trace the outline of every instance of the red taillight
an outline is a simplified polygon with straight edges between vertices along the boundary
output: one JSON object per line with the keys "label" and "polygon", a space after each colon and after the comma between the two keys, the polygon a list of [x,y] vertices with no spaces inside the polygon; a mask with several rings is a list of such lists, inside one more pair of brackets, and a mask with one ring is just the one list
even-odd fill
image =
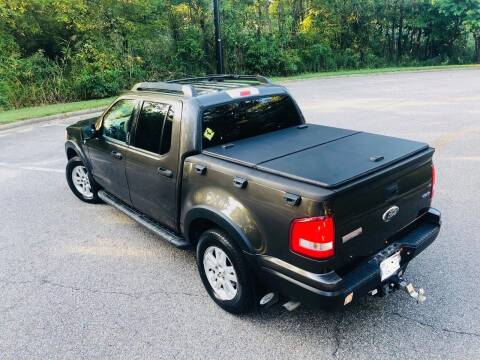
{"label": "red taillight", "polygon": [[433,198],[434,192],[435,183],[436,179],[436,174],[435,167],[432,163],[431,172],[432,177],[431,184],[430,198]]}
{"label": "red taillight", "polygon": [[240,96],[250,96],[251,93],[250,90],[241,90],[240,92]]}
{"label": "red taillight", "polygon": [[292,222],[290,230],[290,247],[293,252],[309,257],[317,259],[325,259],[334,256],[334,242],[335,238],[334,231],[334,221],[332,217],[328,216],[326,217],[317,217],[296,219]]}

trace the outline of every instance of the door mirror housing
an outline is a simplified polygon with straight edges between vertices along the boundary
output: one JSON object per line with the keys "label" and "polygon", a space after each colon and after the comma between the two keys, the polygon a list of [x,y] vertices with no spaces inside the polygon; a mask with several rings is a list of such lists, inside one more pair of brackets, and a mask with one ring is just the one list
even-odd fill
{"label": "door mirror housing", "polygon": [[99,132],[96,128],[95,123],[91,124],[90,125],[83,128],[83,136],[86,140],[94,138],[97,136],[98,136]]}

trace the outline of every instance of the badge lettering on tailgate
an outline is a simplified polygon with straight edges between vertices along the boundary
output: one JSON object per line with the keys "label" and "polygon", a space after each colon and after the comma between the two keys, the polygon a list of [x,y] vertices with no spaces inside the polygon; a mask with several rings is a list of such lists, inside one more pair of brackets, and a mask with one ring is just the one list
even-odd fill
{"label": "badge lettering on tailgate", "polygon": [[390,221],[398,214],[400,209],[399,208],[398,206],[393,206],[391,207],[385,211],[386,212],[382,215],[382,219],[384,222],[388,222]]}

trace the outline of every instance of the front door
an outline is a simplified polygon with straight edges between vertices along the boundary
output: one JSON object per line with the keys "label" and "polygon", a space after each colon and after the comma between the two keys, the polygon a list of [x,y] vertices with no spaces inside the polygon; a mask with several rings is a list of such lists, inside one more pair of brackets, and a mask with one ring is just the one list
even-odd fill
{"label": "front door", "polygon": [[86,142],[92,167],[92,174],[95,180],[107,191],[130,205],[129,189],[127,182],[125,170],[126,164],[127,140],[135,110],[136,104],[136,100],[126,99],[121,99],[111,106],[101,120],[101,128],[97,136],[87,140]]}
{"label": "front door", "polygon": [[131,142],[127,157],[126,170],[132,204],[137,209],[170,228],[175,229],[176,225],[176,213],[177,209],[176,192],[179,147],[178,138],[180,123],[174,114],[179,114],[181,109],[179,103],[164,103],[149,101],[144,101],[139,112],[136,122],[132,130]]}

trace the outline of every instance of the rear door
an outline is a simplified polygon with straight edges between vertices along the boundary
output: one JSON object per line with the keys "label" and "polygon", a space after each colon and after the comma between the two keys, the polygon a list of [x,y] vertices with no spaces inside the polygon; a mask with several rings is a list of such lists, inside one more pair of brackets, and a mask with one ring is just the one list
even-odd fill
{"label": "rear door", "polygon": [[133,206],[137,209],[170,228],[175,228],[176,220],[177,203],[176,199],[177,191],[176,186],[178,174],[179,138],[180,122],[175,120],[177,114],[181,114],[181,103],[167,102],[144,101],[142,105],[131,136],[131,145],[128,152],[126,167],[126,172]]}
{"label": "rear door", "polygon": [[137,101],[133,99],[121,99],[110,107],[101,120],[101,128],[99,134],[93,138],[86,140],[88,150],[92,167],[92,173],[96,181],[106,190],[130,205],[129,191],[125,171],[126,162],[127,142],[133,118],[134,118]]}

